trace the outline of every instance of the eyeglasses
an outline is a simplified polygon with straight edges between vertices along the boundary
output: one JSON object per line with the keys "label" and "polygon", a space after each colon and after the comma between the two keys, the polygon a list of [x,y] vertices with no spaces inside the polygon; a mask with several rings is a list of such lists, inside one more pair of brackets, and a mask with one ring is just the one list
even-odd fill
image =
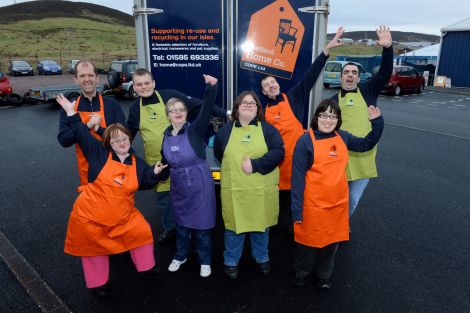
{"label": "eyeglasses", "polygon": [[253,107],[258,105],[257,104],[256,101],[241,101],[241,105],[249,107]]}
{"label": "eyeglasses", "polygon": [[130,140],[129,139],[128,137],[125,138],[113,140],[109,141],[113,144],[117,144],[126,143]]}
{"label": "eyeglasses", "polygon": [[336,115],[329,115],[325,113],[320,113],[319,116],[319,118],[324,119],[329,119],[334,121],[339,119],[338,118]]}
{"label": "eyeglasses", "polygon": [[185,108],[173,108],[175,109],[168,110],[168,112],[173,114],[176,113],[182,113],[187,111],[187,109]]}

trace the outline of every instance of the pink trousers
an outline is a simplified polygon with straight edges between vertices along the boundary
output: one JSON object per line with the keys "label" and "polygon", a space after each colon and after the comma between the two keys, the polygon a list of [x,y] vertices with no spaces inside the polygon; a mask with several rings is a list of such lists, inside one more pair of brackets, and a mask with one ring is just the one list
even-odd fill
{"label": "pink trousers", "polygon": [[[106,284],[109,278],[109,257],[105,255],[103,256],[82,257],[82,264],[87,288],[95,288],[100,286]],[[150,243],[149,244],[130,250],[132,260],[135,265],[138,272],[146,271],[152,269],[155,265],[155,261],[153,249],[155,244]]]}

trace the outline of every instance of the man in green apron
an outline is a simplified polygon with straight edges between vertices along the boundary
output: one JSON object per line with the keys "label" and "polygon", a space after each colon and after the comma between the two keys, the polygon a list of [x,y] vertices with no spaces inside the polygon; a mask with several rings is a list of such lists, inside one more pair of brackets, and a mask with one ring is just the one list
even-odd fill
{"label": "man in green apron", "polygon": [[[341,77],[342,86],[340,92],[331,98],[337,101],[340,105],[342,117],[342,124],[341,129],[345,130],[358,137],[364,137],[371,131],[371,125],[368,116],[368,106],[376,106],[378,97],[382,89],[388,81],[393,69],[393,54],[392,39],[389,27],[381,26],[376,30],[378,38],[376,43],[383,47],[382,54],[382,58],[379,71],[372,79],[358,86],[360,79],[358,66],[354,63],[348,63],[343,66]],[[349,160],[347,168],[347,172],[349,189],[349,217],[353,214],[364,191],[370,179],[378,176],[375,159],[378,146],[367,152],[362,153],[349,151]]]}
{"label": "man in green apron", "polygon": [[[133,73],[133,82],[134,90],[141,96],[131,104],[127,123],[130,131],[134,138],[139,130],[144,144],[144,156],[147,163],[154,164],[162,159],[161,152],[164,131],[170,124],[165,112],[165,104],[171,98],[178,98],[184,100],[188,110],[188,120],[191,120],[191,114],[197,114],[203,102],[199,99],[190,97],[176,90],[170,89],[157,91],[155,88],[155,82],[151,73],[147,69],[139,68]],[[169,181],[161,182],[156,186],[157,202],[157,207],[161,210],[163,231],[157,240],[159,244],[164,245],[175,238],[175,224],[172,212],[169,193],[170,187]],[[227,112],[219,107],[214,107],[214,115],[225,117]]]}

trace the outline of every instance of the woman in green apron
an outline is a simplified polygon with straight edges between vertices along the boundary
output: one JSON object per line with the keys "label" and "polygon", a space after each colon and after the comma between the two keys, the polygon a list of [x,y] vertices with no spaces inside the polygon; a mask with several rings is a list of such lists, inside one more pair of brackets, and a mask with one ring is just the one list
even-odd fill
{"label": "woman in green apron", "polygon": [[261,102],[253,91],[244,91],[236,99],[233,106],[232,117],[233,121],[225,125],[218,132],[214,146],[214,155],[221,163],[221,190],[222,212],[225,228],[224,240],[225,244],[224,258],[225,272],[230,278],[235,279],[238,275],[238,263],[243,251],[245,237],[249,234],[252,255],[259,267],[261,273],[266,276],[270,273],[268,246],[269,240],[269,227],[277,224],[279,211],[278,194],[279,172],[277,165],[284,159],[284,146],[279,131],[269,124],[263,121]]}

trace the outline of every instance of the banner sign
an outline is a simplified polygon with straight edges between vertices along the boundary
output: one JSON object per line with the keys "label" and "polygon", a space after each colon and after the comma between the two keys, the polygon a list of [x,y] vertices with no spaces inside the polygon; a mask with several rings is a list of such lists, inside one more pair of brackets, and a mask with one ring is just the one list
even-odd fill
{"label": "banner sign", "polygon": [[304,33],[304,27],[299,17],[287,0],[278,0],[253,13],[250,20],[245,42],[241,45],[243,55],[241,59],[241,68],[256,71],[268,75],[277,76],[283,78],[290,79],[294,70]]}
{"label": "banner sign", "polygon": [[[151,67],[152,73],[155,78],[157,89],[175,89],[195,97],[202,98],[204,90],[204,81],[202,75],[207,74],[212,75],[222,81],[224,62],[222,55],[223,51],[222,42],[222,1],[212,1],[148,0],[147,7],[163,9],[163,13],[148,16],[148,27]],[[223,93],[223,88],[220,88],[219,95]]]}
{"label": "banner sign", "polygon": [[[162,9],[164,13],[148,15],[148,27],[151,69],[156,81],[157,89],[176,89],[188,95],[201,98],[203,93],[202,82],[202,74],[208,74],[219,78],[219,94],[217,100],[218,105],[225,107],[231,106],[221,100],[234,101],[226,98],[226,90],[232,85],[234,97],[244,90],[253,90],[260,93],[260,79],[266,75],[277,76],[282,91],[286,91],[300,81],[312,62],[312,50],[314,15],[299,12],[300,8],[315,5],[315,0],[201,0],[197,1],[177,0],[147,0],[147,7]],[[232,57],[233,63],[227,64],[228,55]],[[233,49],[227,51],[228,42],[232,44]],[[229,78],[227,73],[232,73]]]}

